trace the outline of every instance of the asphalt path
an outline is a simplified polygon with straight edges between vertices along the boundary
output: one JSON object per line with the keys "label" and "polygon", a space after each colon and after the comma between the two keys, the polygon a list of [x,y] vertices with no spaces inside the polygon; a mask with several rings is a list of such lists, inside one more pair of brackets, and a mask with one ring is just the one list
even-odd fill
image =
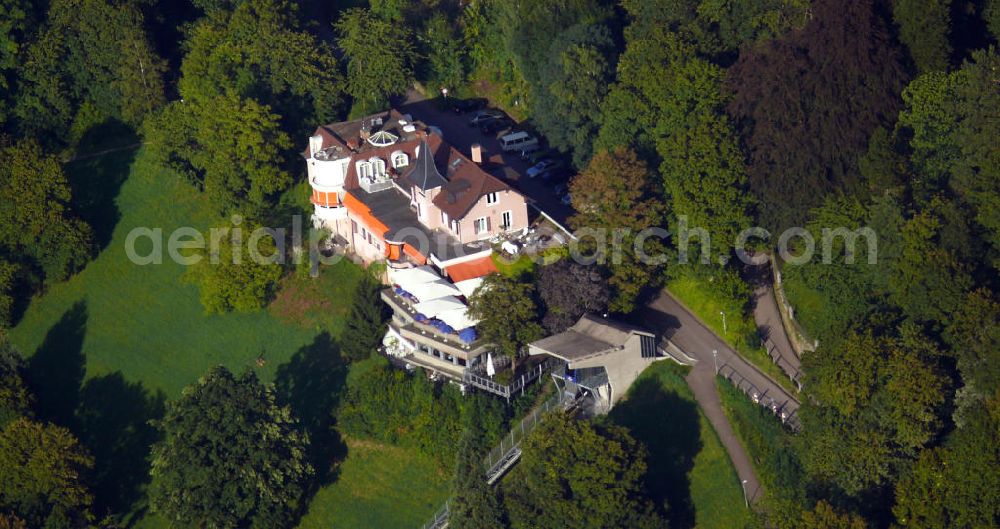
{"label": "asphalt path", "polygon": [[754,287],[753,302],[753,314],[757,328],[769,355],[782,370],[794,381],[799,382],[801,378],[801,362],[786,332],[782,318],[772,286],[770,260],[768,259],[761,263],[748,267],[748,273],[751,282]]}
{"label": "asphalt path", "polygon": [[747,393],[749,397],[781,414],[794,428],[797,423],[798,400],[781,386],[744,359],[725,342],[703,324],[679,302],[664,289],[656,299],[641,311],[641,317],[645,324],[697,362],[686,378],[701,408],[712,425],[727,451],[741,481],[745,482],[746,490],[750,501],[757,501],[763,497],[764,491],[746,452],[740,443],[723,411],[715,384],[717,373],[725,376]]}

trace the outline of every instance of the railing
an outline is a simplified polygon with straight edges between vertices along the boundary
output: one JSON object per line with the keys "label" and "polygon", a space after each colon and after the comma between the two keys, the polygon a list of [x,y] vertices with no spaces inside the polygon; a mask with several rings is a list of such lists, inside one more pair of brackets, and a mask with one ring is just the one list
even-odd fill
{"label": "railing", "polygon": [[509,400],[517,391],[522,390],[529,384],[540,377],[551,364],[551,360],[545,360],[530,371],[521,375],[510,384],[506,385],[498,383],[486,377],[481,376],[470,370],[465,371],[462,378],[462,382],[483,390],[496,394]]}
{"label": "railing", "polygon": [[519,459],[521,442],[537,427],[546,413],[555,409],[565,410],[563,394],[558,393],[534,410],[524,418],[508,434],[501,438],[500,443],[491,450],[484,459],[486,470],[487,483],[493,484]]}
{"label": "railing", "polygon": [[[558,393],[536,408],[505,436],[501,439],[500,443],[491,450],[484,459],[483,463],[486,470],[486,479],[488,484],[492,485],[517,462],[521,454],[520,446],[525,437],[535,430],[547,413],[554,410],[565,411],[572,408],[576,401],[567,401],[561,393]],[[431,520],[423,525],[421,529],[445,529],[448,525],[448,518],[450,514],[450,499],[433,515]]]}
{"label": "railing", "polygon": [[447,527],[450,513],[450,500],[447,500],[443,506],[436,512],[431,520],[423,525],[421,529],[443,529]]}
{"label": "railing", "polygon": [[764,347],[772,361],[776,365],[783,371],[796,386],[800,393],[802,389],[802,372],[793,366],[786,360],[781,355],[773,341],[769,338],[764,339]]}
{"label": "railing", "polygon": [[770,410],[788,427],[797,432],[801,430],[801,423],[795,409],[789,412],[785,408],[788,402],[780,402],[767,395],[767,390],[762,390],[741,375],[732,367],[724,365],[719,368],[718,374],[725,378],[737,388],[742,391],[756,404],[758,404]]}

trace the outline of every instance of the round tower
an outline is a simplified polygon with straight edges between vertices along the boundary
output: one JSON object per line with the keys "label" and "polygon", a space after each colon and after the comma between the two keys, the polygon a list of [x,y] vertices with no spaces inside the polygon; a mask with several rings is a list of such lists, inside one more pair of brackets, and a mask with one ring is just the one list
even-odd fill
{"label": "round tower", "polygon": [[338,145],[323,147],[323,136],[315,135],[310,138],[309,149],[309,157],[307,161],[307,171],[309,183],[312,191],[311,201],[314,205],[314,224],[321,225],[329,222],[331,226],[339,219],[346,218],[347,213],[343,203],[344,185],[348,165],[350,158],[346,150]]}

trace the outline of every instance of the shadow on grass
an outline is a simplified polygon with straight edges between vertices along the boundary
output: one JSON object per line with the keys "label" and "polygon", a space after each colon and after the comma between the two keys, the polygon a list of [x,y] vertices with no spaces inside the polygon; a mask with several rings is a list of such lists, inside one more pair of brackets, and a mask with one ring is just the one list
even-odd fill
{"label": "shadow on grass", "polygon": [[279,366],[275,380],[276,390],[283,403],[288,405],[299,420],[302,427],[310,436],[310,449],[309,458],[316,471],[316,487],[306,495],[310,496],[318,487],[333,482],[336,478],[334,463],[346,457],[347,448],[334,428],[333,414],[346,381],[348,366],[341,356],[338,346],[326,332],[318,335],[313,342],[297,351],[287,363]]}
{"label": "shadow on grass", "polygon": [[161,390],[152,395],[141,383],[126,381],[121,371],[87,380],[80,393],[80,402],[77,412],[78,435],[94,457],[93,489],[95,496],[94,510],[99,515],[131,512],[143,496],[142,491],[149,479],[151,445],[159,439],[159,434],[149,421],[163,417],[166,397]]}
{"label": "shadow on grass", "polygon": [[638,380],[631,389],[627,398],[612,410],[610,419],[630,430],[632,436],[646,446],[649,452],[646,486],[654,503],[666,506],[669,524],[672,529],[687,529],[695,526],[695,508],[690,493],[690,483],[688,474],[694,465],[694,459],[703,446],[700,437],[700,420],[695,403],[685,399],[675,393],[665,391],[656,378],[649,377]]}
{"label": "shadow on grass", "polygon": [[75,430],[75,412],[80,399],[80,390],[85,374],[85,359],[82,349],[88,316],[86,303],[81,300],[74,304],[48,331],[42,343],[28,361],[27,378],[37,401],[37,411],[39,419],[68,427]]}
{"label": "shadow on grass", "polygon": [[119,121],[111,119],[89,129],[84,135],[76,149],[82,158],[67,164],[66,169],[73,196],[74,209],[94,230],[95,241],[100,251],[109,244],[113,231],[121,216],[115,201],[123,184],[129,175],[131,165],[135,156],[135,149],[126,149],[86,158],[87,153],[96,153],[106,149],[116,148],[135,144],[140,140],[131,128]]}

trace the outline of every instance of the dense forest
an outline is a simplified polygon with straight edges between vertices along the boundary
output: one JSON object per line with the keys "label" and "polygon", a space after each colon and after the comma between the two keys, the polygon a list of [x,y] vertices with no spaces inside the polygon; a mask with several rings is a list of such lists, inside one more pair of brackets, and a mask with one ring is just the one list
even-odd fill
{"label": "dense forest", "polygon": [[[871,226],[878,234],[876,265],[838,243],[833,264],[814,260],[781,268],[789,300],[816,350],[803,357],[802,431],[781,448],[780,481],[757,511],[765,527],[848,527],[975,528],[1000,526],[1000,21],[1000,0],[383,0],[335,2],[272,0],[0,0],[0,328],[15,326],[33,296],[79,272],[108,245],[100,206],[85,189],[71,187],[62,165],[71,159],[142,143],[154,161],[198,187],[222,218],[238,214],[248,226],[281,224],[302,199],[300,145],[316,125],[385,109],[416,85],[433,97],[442,86],[457,95],[486,97],[545,137],[580,173],[571,181],[575,227],[675,229],[681,221],[704,228],[717,249],[684,265],[644,262],[632,250],[594,274],[562,262],[523,279],[496,277],[495,297],[471,300],[491,338],[512,351],[547,331],[563,330],[584,310],[606,309],[627,316],[671,276],[700,276],[718,295],[746,301],[750,293],[729,243],[747,226],[761,225],[776,236],[756,249],[770,252],[783,229],[802,226],[819,241],[825,228]],[[293,520],[316,469],[306,438],[275,391],[252,377],[214,369],[169,407],[157,427],[167,438],[153,450],[152,507],[179,521],[201,520],[210,527],[283,527]],[[115,528],[115,502],[96,497],[84,484],[95,462],[63,423],[36,410],[19,353],[4,345],[0,365],[0,527],[84,527],[101,522]],[[398,431],[416,432],[409,442],[450,466],[456,455],[439,447],[459,444],[457,483],[476,480],[476,448],[495,439],[513,413],[477,400],[462,405],[457,394],[379,365],[359,379],[338,405],[339,426],[358,435],[395,443]],[[589,519],[592,527],[657,527],[663,506],[651,506],[638,484],[644,449],[617,426],[558,421],[526,446],[524,466],[559,469],[573,454],[554,455],[545,444],[564,434],[611,455],[615,497],[594,494],[594,505],[617,506]],[[280,264],[191,268],[207,312],[252,311],[265,306],[284,272]],[[498,499],[488,488],[465,487],[454,527],[488,527],[497,516],[517,527],[561,527],[562,517],[534,518],[531,501],[557,501],[557,483],[535,482]],[[234,454],[273,466],[275,480],[228,482],[227,461],[214,461],[204,446],[224,446],[227,434],[209,431],[219,418],[195,412],[230,402],[246,407],[231,423]],[[366,284],[348,326],[350,359],[363,360],[377,343],[381,312],[374,285]],[[216,503],[191,502],[192,484],[225,490]],[[191,457],[205,458],[213,472],[180,473]],[[676,256],[678,242],[668,238],[655,249]],[[24,453],[40,454],[30,469],[17,463]],[[409,420],[441,416],[439,428]],[[250,489],[264,491],[255,503],[242,495]],[[265,438],[244,438],[263,428]]]}

